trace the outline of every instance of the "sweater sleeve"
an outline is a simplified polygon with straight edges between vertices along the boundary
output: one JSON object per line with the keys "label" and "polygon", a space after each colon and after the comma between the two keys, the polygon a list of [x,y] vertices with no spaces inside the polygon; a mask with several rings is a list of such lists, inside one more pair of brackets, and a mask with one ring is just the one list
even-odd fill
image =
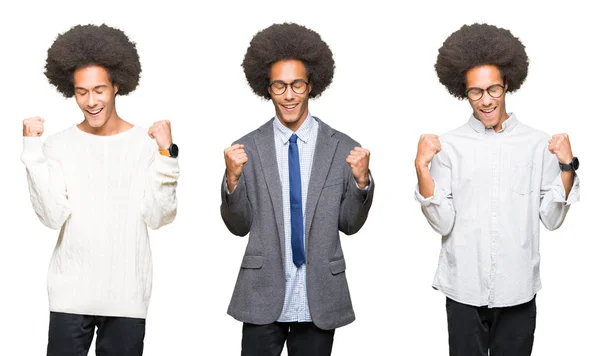
{"label": "sweater sleeve", "polygon": [[57,154],[57,150],[51,139],[47,139],[43,146],[40,137],[23,137],[23,151],[21,155],[21,161],[25,164],[31,201],[35,212],[44,225],[53,229],[60,229],[71,214],[62,166]]}
{"label": "sweater sleeve", "polygon": [[154,150],[149,162],[149,172],[150,176],[144,192],[144,196],[142,213],[145,223],[149,228],[154,230],[170,223],[174,220],[177,212],[177,201],[176,192],[177,182],[179,175],[179,168],[178,159],[160,155],[158,150]]}

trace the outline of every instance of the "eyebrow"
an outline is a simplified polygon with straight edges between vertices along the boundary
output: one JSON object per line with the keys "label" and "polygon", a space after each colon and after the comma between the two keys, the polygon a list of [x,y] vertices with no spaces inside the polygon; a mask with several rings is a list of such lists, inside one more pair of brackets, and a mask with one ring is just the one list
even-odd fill
{"label": "eyebrow", "polygon": [[[301,81],[308,82],[308,80],[302,78],[298,78],[296,79],[295,79],[288,83],[287,84],[289,84],[293,83],[297,81]],[[286,84],[286,83],[285,81],[281,80],[277,79],[279,80],[275,80],[271,81],[271,83],[275,83],[277,82]]]}
{"label": "eyebrow", "polygon": [[[92,88],[92,90],[102,88],[108,88],[108,85],[102,84],[103,85],[99,85]],[[87,90],[85,91],[89,90],[87,88],[79,87],[75,87],[75,90]]]}
{"label": "eyebrow", "polygon": [[467,91],[472,89],[476,89],[485,90],[493,86],[498,85],[502,86],[505,84],[500,84],[496,83],[491,85],[486,88],[477,87],[473,87],[467,88]]}

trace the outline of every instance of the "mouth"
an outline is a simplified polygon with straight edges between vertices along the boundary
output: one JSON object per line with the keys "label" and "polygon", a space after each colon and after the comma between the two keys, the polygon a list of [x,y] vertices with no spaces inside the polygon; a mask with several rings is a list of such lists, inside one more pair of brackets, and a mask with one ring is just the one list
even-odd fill
{"label": "mouth", "polygon": [[292,111],[296,108],[298,104],[297,103],[295,104],[281,105],[285,111],[291,112]]}
{"label": "mouth", "polygon": [[93,117],[97,117],[103,110],[103,108],[95,110],[91,111],[93,110],[85,110],[89,115]]}
{"label": "mouth", "polygon": [[494,108],[486,109],[480,109],[480,112],[487,118],[488,118],[492,117],[495,112],[495,109],[496,111],[497,107],[492,107]]}

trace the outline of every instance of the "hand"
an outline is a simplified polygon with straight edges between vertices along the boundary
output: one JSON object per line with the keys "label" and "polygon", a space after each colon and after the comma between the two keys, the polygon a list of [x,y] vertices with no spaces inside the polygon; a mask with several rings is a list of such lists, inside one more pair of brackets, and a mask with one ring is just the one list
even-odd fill
{"label": "hand", "polygon": [[244,146],[240,144],[235,144],[224,150],[224,154],[226,166],[226,178],[228,186],[229,191],[232,191],[235,187],[242,173],[243,165],[249,160],[244,150]]}
{"label": "hand", "polygon": [[433,159],[436,154],[441,151],[441,144],[437,135],[431,134],[423,134],[420,138],[418,145],[418,149],[415,164],[419,168],[426,168]]}
{"label": "hand", "polygon": [[355,147],[350,153],[346,160],[348,164],[352,169],[352,173],[360,189],[364,189],[369,183],[369,165],[370,151],[367,149],[359,147]]}
{"label": "hand", "polygon": [[31,118],[23,119],[23,137],[38,137],[42,135],[44,131],[44,119],[40,117],[35,117]]}
{"label": "hand", "polygon": [[553,135],[549,141],[548,148],[550,152],[556,155],[560,163],[565,164],[571,163],[573,156],[571,148],[570,141],[568,135],[563,133],[564,134],[559,134]]}
{"label": "hand", "polygon": [[153,139],[155,139],[158,146],[160,150],[168,150],[172,143],[172,137],[171,130],[170,121],[166,120],[161,120],[163,121],[158,121],[153,124],[148,130],[148,135]]}

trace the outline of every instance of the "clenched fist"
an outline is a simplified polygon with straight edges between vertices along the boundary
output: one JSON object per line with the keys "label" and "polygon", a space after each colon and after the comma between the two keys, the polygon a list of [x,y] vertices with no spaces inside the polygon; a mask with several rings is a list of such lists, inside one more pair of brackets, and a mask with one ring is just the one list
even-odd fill
{"label": "clenched fist", "polygon": [[148,130],[148,135],[153,139],[155,139],[158,146],[160,150],[168,150],[172,143],[172,137],[171,130],[170,121],[166,120],[161,120],[163,121],[158,121],[153,124]]}
{"label": "clenched fist", "polygon": [[420,138],[418,145],[418,149],[415,164],[419,168],[426,168],[433,159],[436,154],[441,151],[441,144],[437,135],[431,134],[423,134]]}
{"label": "clenched fist", "polygon": [[360,189],[364,189],[369,183],[369,165],[370,151],[367,149],[359,147],[355,147],[350,153],[346,160],[346,161],[351,168],[352,169],[352,173]]}
{"label": "clenched fist", "polygon": [[568,135],[563,133],[564,134],[559,134],[553,135],[549,141],[548,148],[550,152],[556,155],[560,163],[565,164],[569,164],[573,160],[573,156],[571,148],[570,141]]}
{"label": "clenched fist", "polygon": [[23,136],[34,137],[38,137],[42,135],[44,131],[44,119],[40,117],[35,117],[31,118],[23,119]]}
{"label": "clenched fist", "polygon": [[249,160],[244,150],[244,146],[240,144],[235,144],[224,150],[224,154],[226,166],[226,177],[228,188],[230,192],[234,189],[242,173],[243,165]]}

